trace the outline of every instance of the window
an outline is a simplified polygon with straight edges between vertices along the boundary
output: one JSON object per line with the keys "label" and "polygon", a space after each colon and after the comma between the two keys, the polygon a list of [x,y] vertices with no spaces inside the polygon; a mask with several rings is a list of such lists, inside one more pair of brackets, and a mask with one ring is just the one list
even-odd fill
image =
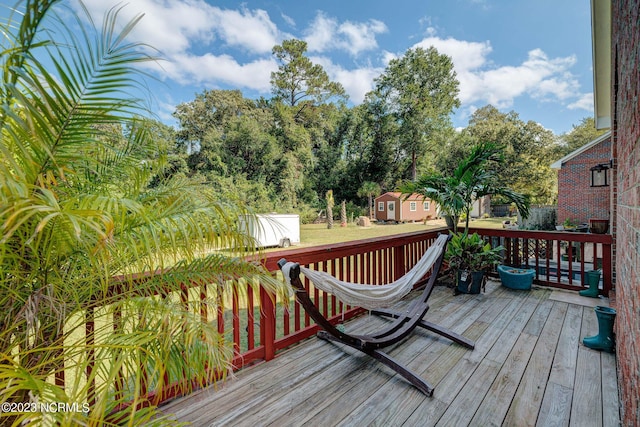
{"label": "window", "polygon": [[609,185],[608,180],[608,172],[609,166],[606,164],[598,164],[590,169],[591,177],[590,183],[592,187],[600,187]]}
{"label": "window", "polygon": [[410,202],[410,211],[417,211],[417,202]]}
{"label": "window", "polygon": [[383,210],[384,212],[384,202],[378,202],[378,211],[382,212]]}
{"label": "window", "polygon": [[424,203],[423,201],[423,210],[426,211],[430,211],[430,203],[429,201],[425,201]]}

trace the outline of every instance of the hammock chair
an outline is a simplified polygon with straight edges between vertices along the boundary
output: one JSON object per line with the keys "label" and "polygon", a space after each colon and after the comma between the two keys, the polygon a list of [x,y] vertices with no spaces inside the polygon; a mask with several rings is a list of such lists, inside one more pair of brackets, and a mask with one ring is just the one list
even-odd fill
{"label": "hammock chair", "polygon": [[[436,241],[409,272],[394,282],[382,286],[352,283],[339,280],[327,273],[310,270],[292,262],[281,259],[278,264],[284,275],[285,279],[295,290],[296,299],[313,319],[324,330],[317,332],[319,338],[345,344],[370,356],[397,372],[427,396],[433,396],[433,387],[380,349],[394,344],[404,339],[418,326],[441,335],[467,348],[474,349],[475,343],[463,336],[423,319],[429,308],[428,301],[436,281],[437,276],[442,264],[449,235],[440,234]],[[345,304],[371,309],[373,314],[395,319],[381,331],[372,335],[355,335],[346,333],[332,324],[318,309],[309,296],[299,276],[301,272],[319,289],[334,295]],[[413,289],[430,270],[431,272],[421,296],[412,302],[409,307],[401,312],[383,308],[396,302]]]}

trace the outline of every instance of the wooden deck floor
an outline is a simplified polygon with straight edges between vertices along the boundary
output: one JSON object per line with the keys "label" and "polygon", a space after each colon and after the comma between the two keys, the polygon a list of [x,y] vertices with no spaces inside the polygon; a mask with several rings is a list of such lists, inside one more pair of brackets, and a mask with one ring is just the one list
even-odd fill
{"label": "wooden deck floor", "polygon": [[[370,358],[347,347],[313,338],[282,353],[274,360],[241,371],[222,386],[202,390],[163,406],[163,411],[178,420],[191,422],[197,426],[213,425],[236,426],[359,426],[363,425],[452,426],[618,426],[620,422],[615,356],[586,348],[581,343],[583,336],[597,335],[598,327],[593,304],[607,305],[605,301],[582,297],[574,293],[537,289],[530,291],[512,291],[490,281],[485,294],[453,296],[451,289],[437,286],[430,300],[431,308],[424,318],[451,328],[476,341],[476,349],[469,350],[424,330],[416,330],[410,338],[389,351],[392,356],[409,367],[436,387],[432,398],[424,396],[398,375]],[[375,329],[376,323],[385,321],[372,316],[363,316],[347,324],[348,331]]]}

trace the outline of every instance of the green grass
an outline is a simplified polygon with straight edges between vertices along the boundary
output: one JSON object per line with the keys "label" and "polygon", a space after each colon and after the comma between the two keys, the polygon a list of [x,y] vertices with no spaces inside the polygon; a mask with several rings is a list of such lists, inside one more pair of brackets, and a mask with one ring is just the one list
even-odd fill
{"label": "green grass", "polygon": [[301,226],[301,242],[300,246],[312,246],[326,244],[343,242],[392,235],[438,228],[444,226],[444,221],[431,221],[426,224],[420,223],[392,224],[373,224],[369,227],[361,227],[351,223],[345,227],[341,227],[340,224],[334,224],[333,229],[327,229],[327,224],[306,224]]}
{"label": "green grass", "polygon": [[[292,247],[291,249],[352,241],[370,238],[388,236],[412,232],[439,228],[445,226],[444,220],[431,220],[426,225],[421,222],[417,223],[393,224],[377,224],[373,223],[370,227],[360,227],[350,222],[346,227],[341,227],[339,223],[334,223],[333,229],[327,229],[326,224],[303,224],[301,227],[301,242]],[[502,222],[507,219],[514,220],[516,218],[485,218],[471,221],[470,226],[476,228],[483,228],[502,229]],[[280,250],[276,248],[273,250]]]}

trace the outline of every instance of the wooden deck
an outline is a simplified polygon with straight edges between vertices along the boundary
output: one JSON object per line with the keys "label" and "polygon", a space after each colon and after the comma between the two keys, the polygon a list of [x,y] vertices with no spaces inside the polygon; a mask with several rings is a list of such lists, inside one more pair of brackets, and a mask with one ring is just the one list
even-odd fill
{"label": "wooden deck", "polygon": [[[372,359],[347,347],[313,338],[282,353],[274,360],[238,372],[222,386],[201,390],[189,396],[169,402],[162,410],[176,420],[191,422],[197,426],[213,425],[236,426],[355,426],[365,425],[450,426],[534,426],[620,426],[615,356],[586,348],[581,343],[583,336],[597,335],[598,327],[593,305],[606,305],[606,301],[578,296],[575,292],[535,289],[531,291],[512,291],[490,281],[485,294],[453,296],[451,288],[436,287],[430,300],[431,309],[424,318],[450,328],[476,341],[476,349],[469,350],[424,330],[416,330],[409,339],[391,349],[389,353],[435,386],[433,398],[425,397],[401,377]],[[346,324],[348,330],[375,330],[381,319],[366,315]]]}

